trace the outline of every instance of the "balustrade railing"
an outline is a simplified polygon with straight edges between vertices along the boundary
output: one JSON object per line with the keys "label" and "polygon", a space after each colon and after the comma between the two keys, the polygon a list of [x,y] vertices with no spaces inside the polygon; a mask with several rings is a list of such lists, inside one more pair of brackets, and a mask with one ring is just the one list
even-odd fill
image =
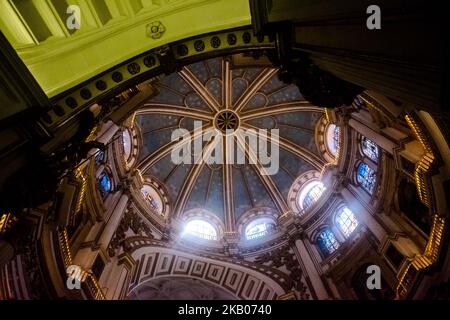
{"label": "balustrade railing", "polygon": [[[106,298],[100,287],[100,286],[95,276],[89,271],[82,269],[82,274],[81,278],[88,289],[90,294],[94,299],[99,300],[105,300]],[[69,239],[68,234],[66,229],[58,232],[58,237],[60,249],[65,267],[66,269],[73,264],[72,260],[72,256],[69,243]]]}
{"label": "balustrade railing", "polygon": [[432,229],[427,246],[423,254],[416,255],[413,259],[410,260],[399,278],[399,281],[396,289],[397,293],[397,299],[402,299],[406,297],[414,283],[415,278],[419,272],[426,269],[435,263],[438,258],[442,240],[445,224],[445,219],[436,215],[435,214],[433,221]]}
{"label": "balustrade railing", "polygon": [[[436,214],[433,217],[433,222],[427,245],[423,254],[419,254],[409,261],[407,265],[399,277],[399,281],[396,289],[397,299],[401,299],[406,298],[413,284],[415,279],[419,272],[425,270],[436,262],[438,258],[441,246],[443,233],[445,226],[445,219]],[[421,127],[410,115],[406,115],[405,119],[416,138],[420,143],[425,151],[425,153],[416,165],[414,175],[419,196],[422,202],[433,212],[435,208],[433,196],[433,188],[431,182],[431,176],[435,159],[432,148],[425,133],[423,131]]]}

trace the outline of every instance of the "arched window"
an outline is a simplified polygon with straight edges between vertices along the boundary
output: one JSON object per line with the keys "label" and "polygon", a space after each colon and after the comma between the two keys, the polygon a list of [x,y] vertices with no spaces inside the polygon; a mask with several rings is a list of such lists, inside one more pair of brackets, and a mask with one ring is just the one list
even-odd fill
{"label": "arched window", "polygon": [[95,162],[98,166],[99,165],[105,161],[105,152],[101,150],[99,150],[95,155]]}
{"label": "arched window", "polygon": [[340,131],[339,127],[335,126],[335,127],[333,131],[333,142],[335,153],[339,147],[339,141]]}
{"label": "arched window", "polygon": [[315,183],[313,183],[313,185],[306,194],[303,200],[302,206],[304,210],[311,206],[310,205],[314,203],[319,199],[326,188],[324,187],[323,183],[319,182]]}
{"label": "arched window", "polygon": [[376,172],[366,164],[364,163],[360,163],[357,169],[357,181],[365,190],[371,194],[373,191],[375,186],[376,180]]}
{"label": "arched window", "polygon": [[335,251],[339,248],[339,244],[334,235],[332,231],[328,228],[327,228],[320,233],[317,239],[317,243],[320,249],[324,254],[326,256],[333,253]]}
{"label": "arched window", "polygon": [[354,100],[353,105],[357,107],[358,108],[365,108],[365,103],[363,99],[358,95]]}
{"label": "arched window", "polygon": [[272,219],[268,218],[261,218],[255,220],[248,224],[246,228],[245,229],[245,236],[247,240],[250,240],[260,238],[269,234],[274,231],[276,227],[275,223]]}
{"label": "arched window", "polygon": [[129,130],[125,130],[124,132],[123,130],[122,136],[124,152],[124,156],[125,160],[127,160],[131,157],[132,145],[132,139]]}
{"label": "arched window", "polygon": [[344,206],[336,217],[336,222],[340,230],[341,230],[345,237],[347,237],[355,230],[358,225],[358,221],[357,221],[355,216],[351,210]]}
{"label": "arched window", "polygon": [[379,156],[379,149],[377,145],[371,140],[365,137],[362,137],[361,142],[362,153],[375,162],[378,162]]}
{"label": "arched window", "polygon": [[107,172],[105,171],[103,171],[99,177],[98,180],[98,188],[102,197],[104,198],[110,193],[112,189],[112,185],[111,180]]}
{"label": "arched window", "polygon": [[202,239],[211,240],[217,240],[217,232],[215,228],[209,223],[203,220],[190,220],[186,225],[184,229],[184,234],[187,235],[191,235]]}
{"label": "arched window", "polygon": [[330,124],[327,129],[326,136],[327,143],[329,151],[335,156],[339,147],[339,144],[340,128],[333,124]]}
{"label": "arched window", "polygon": [[318,181],[314,181],[307,183],[303,189],[298,199],[299,203],[299,206],[304,210],[305,210],[318,200],[321,196],[326,188],[325,187],[322,182]]}
{"label": "arched window", "polygon": [[148,185],[144,185],[142,189],[141,190],[142,194],[147,201],[151,208],[158,214],[162,214],[163,204],[163,202],[158,192],[152,187]]}

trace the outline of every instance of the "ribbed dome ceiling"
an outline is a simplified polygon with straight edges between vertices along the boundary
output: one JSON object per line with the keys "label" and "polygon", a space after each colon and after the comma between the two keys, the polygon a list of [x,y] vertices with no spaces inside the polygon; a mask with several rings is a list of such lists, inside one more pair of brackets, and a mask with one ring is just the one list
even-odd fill
{"label": "ribbed dome ceiling", "polygon": [[[236,222],[241,215],[253,208],[270,208],[281,214],[290,210],[288,206],[288,192],[296,178],[307,170],[322,169],[323,163],[316,146],[314,134],[316,123],[323,114],[323,109],[313,106],[304,100],[297,87],[293,85],[286,85],[278,80],[275,69],[250,67],[246,68],[234,68],[228,59],[215,58],[187,66],[177,73],[160,77],[159,94],[150,100],[139,110],[136,118],[141,130],[144,143],[139,161],[142,174],[154,177],[165,185],[172,203],[172,215],[179,216],[191,209],[205,209],[213,213],[223,221],[228,231],[234,231]],[[201,121],[205,130],[244,129],[279,129],[279,171],[272,175],[262,175],[257,164],[249,164],[248,157],[245,164],[175,164],[170,157],[175,144],[170,139],[175,129],[181,128],[194,132],[194,121]],[[236,144],[232,147],[228,146],[223,149],[225,154],[242,147],[235,138]],[[203,143],[204,150],[209,144]]]}

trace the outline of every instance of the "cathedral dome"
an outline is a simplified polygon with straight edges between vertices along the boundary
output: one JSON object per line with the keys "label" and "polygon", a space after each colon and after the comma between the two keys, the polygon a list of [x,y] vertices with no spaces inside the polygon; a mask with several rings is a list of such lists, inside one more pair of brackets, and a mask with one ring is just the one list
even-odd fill
{"label": "cathedral dome", "polygon": [[[168,221],[179,221],[181,225],[187,218],[187,214],[208,220],[212,214],[219,222],[216,226],[226,235],[237,233],[249,216],[254,217],[270,215],[275,221],[284,214],[299,212],[299,207],[289,201],[289,193],[297,178],[306,172],[322,170],[326,162],[317,147],[316,128],[324,116],[324,109],[313,105],[303,98],[297,86],[285,84],[278,79],[276,68],[266,64],[258,65],[258,59],[252,64],[234,66],[232,57],[224,58],[219,57],[199,62],[186,66],[181,71],[159,77],[157,94],[146,101],[136,112],[135,127],[139,132],[141,146],[136,167],[142,176],[163,186],[171,205],[171,209],[164,218]],[[243,234],[238,236],[245,239]]]}

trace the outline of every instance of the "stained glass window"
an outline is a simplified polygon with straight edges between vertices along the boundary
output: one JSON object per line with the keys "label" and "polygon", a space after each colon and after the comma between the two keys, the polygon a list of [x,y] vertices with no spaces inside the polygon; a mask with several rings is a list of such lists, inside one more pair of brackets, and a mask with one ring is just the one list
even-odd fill
{"label": "stained glass window", "polygon": [[148,185],[144,185],[144,186],[141,190],[142,193],[144,197],[148,202],[150,206],[156,213],[161,214],[163,214],[162,213],[163,204],[161,198],[154,188]]}
{"label": "stained glass window", "polygon": [[155,211],[159,213],[161,212],[161,208],[159,206],[157,202],[154,197],[149,196],[148,199],[150,205]]}
{"label": "stained glass window", "polygon": [[316,182],[309,190],[304,197],[302,205],[303,209],[306,209],[318,200],[321,196],[325,189],[324,185],[320,182]]}
{"label": "stained glass window", "polygon": [[337,216],[336,219],[337,224],[340,229],[346,238],[347,237],[357,228],[358,222],[355,216],[351,210],[346,207],[344,207]]}
{"label": "stained glass window", "polygon": [[132,149],[132,141],[131,136],[129,130],[125,130],[122,134],[123,141],[124,153],[125,160],[127,160],[130,158]]}
{"label": "stained glass window", "polygon": [[363,154],[375,162],[378,162],[379,156],[379,149],[377,145],[371,140],[365,137],[363,137],[361,141],[362,150]]}
{"label": "stained glass window", "polygon": [[334,235],[332,231],[328,228],[327,228],[318,235],[317,242],[319,247],[322,252],[326,255],[332,254],[333,252],[339,248],[339,244]]}
{"label": "stained glass window", "polygon": [[357,171],[357,180],[358,182],[367,192],[372,193],[374,189],[376,182],[376,172],[366,164],[362,163],[358,166]]}
{"label": "stained glass window", "polygon": [[339,127],[335,126],[333,133],[333,147],[336,153],[339,147],[339,141],[340,131]]}
{"label": "stained glass window", "polygon": [[261,219],[257,219],[254,223],[249,224],[246,228],[245,233],[246,239],[249,240],[253,239],[260,238],[269,234],[273,231],[275,230],[275,224],[274,222],[270,220],[266,221]]}
{"label": "stained glass window", "polygon": [[214,227],[209,223],[203,220],[190,220],[185,227],[184,232],[186,234],[208,240],[217,240],[217,233]]}
{"label": "stained glass window", "polygon": [[338,127],[334,124],[330,124],[327,129],[326,136],[326,140],[328,147],[329,151],[334,155],[336,155],[339,145],[340,128]]}
{"label": "stained glass window", "polygon": [[98,188],[102,197],[106,197],[109,193],[111,190],[112,184],[111,186],[111,181],[107,173],[105,172],[103,172],[98,179]]}
{"label": "stained glass window", "polygon": [[95,156],[95,161],[97,165],[98,165],[104,162],[105,158],[105,152],[101,150],[97,151],[97,152]]}

